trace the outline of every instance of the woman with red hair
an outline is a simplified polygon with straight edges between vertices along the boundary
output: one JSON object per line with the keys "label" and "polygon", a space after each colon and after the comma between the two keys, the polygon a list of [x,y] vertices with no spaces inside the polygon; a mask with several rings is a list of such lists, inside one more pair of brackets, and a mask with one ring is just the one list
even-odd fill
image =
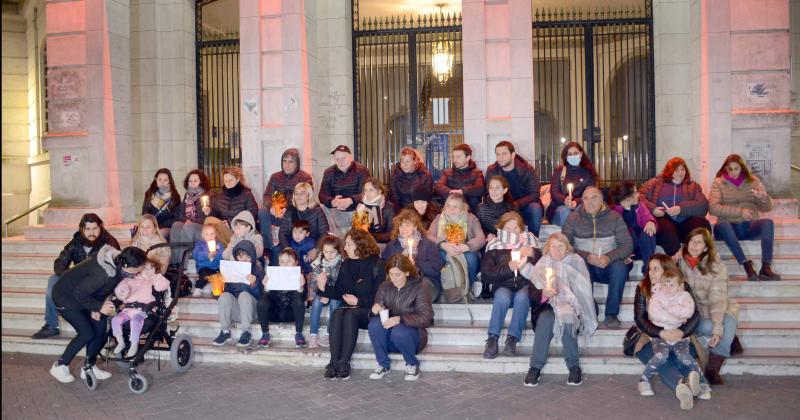
{"label": "woman with red hair", "polygon": [[674,255],[681,249],[681,243],[688,233],[696,228],[701,227],[711,230],[710,222],[705,218],[708,210],[708,201],[700,185],[691,179],[690,173],[685,161],[679,157],[674,157],[667,162],[661,174],[646,182],[639,190],[640,202],[647,206],[657,221],[656,241],[668,255]]}

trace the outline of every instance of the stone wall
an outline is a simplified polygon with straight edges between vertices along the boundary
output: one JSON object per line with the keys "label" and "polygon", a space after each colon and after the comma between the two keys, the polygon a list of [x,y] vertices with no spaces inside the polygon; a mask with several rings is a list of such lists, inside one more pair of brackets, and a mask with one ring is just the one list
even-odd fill
{"label": "stone wall", "polygon": [[[791,82],[791,107],[796,111],[800,110],[800,0],[790,0],[790,25],[791,47],[791,73],[792,77]],[[796,165],[800,166],[800,119],[796,115],[792,133],[791,148],[791,162]],[[793,170],[791,173],[791,185],[792,197],[800,197],[800,171]]]}

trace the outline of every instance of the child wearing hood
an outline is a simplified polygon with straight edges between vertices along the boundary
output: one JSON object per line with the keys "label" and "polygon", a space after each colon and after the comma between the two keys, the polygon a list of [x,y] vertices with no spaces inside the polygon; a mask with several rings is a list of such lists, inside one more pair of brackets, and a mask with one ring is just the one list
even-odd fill
{"label": "child wearing hood", "polygon": [[255,228],[256,224],[252,213],[244,209],[234,217],[232,225],[233,235],[230,239],[229,243],[222,255],[223,260],[234,260],[234,256],[233,252],[238,242],[245,240],[250,241],[255,248],[256,256],[259,257],[263,255],[264,246],[262,237]]}
{"label": "child wearing hood", "polygon": [[[235,259],[235,261],[251,263],[251,271],[247,278],[249,283],[225,283],[224,290],[218,300],[221,329],[220,335],[211,343],[216,346],[221,346],[233,341],[231,333],[231,326],[232,322],[238,321],[242,332],[240,338],[237,343],[237,347],[248,347],[252,342],[252,336],[250,330],[252,322],[256,315],[256,304],[262,293],[261,282],[265,275],[264,270],[257,259],[258,255],[255,245],[249,239],[240,240],[233,246],[227,248],[225,252],[231,249],[231,254]],[[261,236],[255,235],[260,240]]]}

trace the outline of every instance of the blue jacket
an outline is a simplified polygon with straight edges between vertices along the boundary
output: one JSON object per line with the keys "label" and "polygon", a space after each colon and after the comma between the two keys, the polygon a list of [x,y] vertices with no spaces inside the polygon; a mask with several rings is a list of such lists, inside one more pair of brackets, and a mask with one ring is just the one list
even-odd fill
{"label": "blue jacket", "polygon": [[291,248],[298,254],[300,261],[301,270],[304,275],[312,272],[311,261],[305,261],[306,256],[315,246],[315,241],[313,237],[309,236],[299,243],[297,243],[292,237],[289,242]]}
{"label": "blue jacket", "polygon": [[[418,245],[417,254],[414,260],[415,265],[421,272],[424,277],[428,277],[436,283],[441,283],[441,271],[445,264],[440,252],[436,245],[423,235]],[[382,254],[382,258],[385,262],[392,256],[396,254],[402,254],[403,250],[401,243],[398,239],[394,239],[387,244]]]}
{"label": "blue jacket", "polygon": [[247,292],[254,296],[257,300],[261,297],[263,290],[262,281],[265,275],[265,271],[261,266],[256,257],[256,252],[254,244],[247,240],[240,241],[234,248],[233,251],[234,258],[236,256],[239,250],[243,250],[249,255],[252,262],[251,274],[253,274],[256,278],[256,283],[252,286],[242,283],[226,283],[224,287],[224,291],[232,294],[238,298],[238,295],[242,292]]}
{"label": "blue jacket", "polygon": [[220,261],[224,250],[224,246],[220,241],[216,241],[217,246],[216,254],[213,260],[210,260],[208,254],[208,247],[206,241],[198,240],[195,244],[192,255],[196,262],[196,267],[198,271],[204,268],[210,269],[215,271],[219,271]]}

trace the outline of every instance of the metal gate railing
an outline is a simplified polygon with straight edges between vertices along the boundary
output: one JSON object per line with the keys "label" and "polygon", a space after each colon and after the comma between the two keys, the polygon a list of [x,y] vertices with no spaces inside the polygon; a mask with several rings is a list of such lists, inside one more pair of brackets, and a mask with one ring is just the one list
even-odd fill
{"label": "metal gate railing", "polygon": [[198,1],[196,5],[196,22],[197,110],[198,164],[208,176],[214,189],[222,186],[222,170],[228,166],[241,166],[240,116],[239,83],[239,33],[215,33],[203,25],[202,14],[202,7],[215,1]]}
{"label": "metal gate railing", "polygon": [[[369,168],[374,177],[388,182],[391,166],[399,160],[400,149],[407,146],[415,148],[421,152],[435,179],[449,164],[449,157],[453,147],[463,142],[463,88],[461,46],[461,16],[441,14],[413,18],[395,17],[358,20],[358,1],[353,0],[353,39],[354,99],[355,155],[357,160]],[[439,47],[436,60],[449,60],[449,72],[434,71],[434,56],[433,49]],[[437,69],[441,70],[443,62],[437,61]]]}
{"label": "metal gate railing", "polygon": [[641,182],[655,175],[655,110],[652,17],[652,3],[647,0],[637,7],[631,6],[616,9],[602,8],[587,12],[576,10],[536,11],[533,24],[533,49],[536,155],[541,181],[548,182],[555,168],[560,162],[560,153],[564,143],[575,140],[581,142],[594,163],[602,179],[607,182],[627,180]]}

